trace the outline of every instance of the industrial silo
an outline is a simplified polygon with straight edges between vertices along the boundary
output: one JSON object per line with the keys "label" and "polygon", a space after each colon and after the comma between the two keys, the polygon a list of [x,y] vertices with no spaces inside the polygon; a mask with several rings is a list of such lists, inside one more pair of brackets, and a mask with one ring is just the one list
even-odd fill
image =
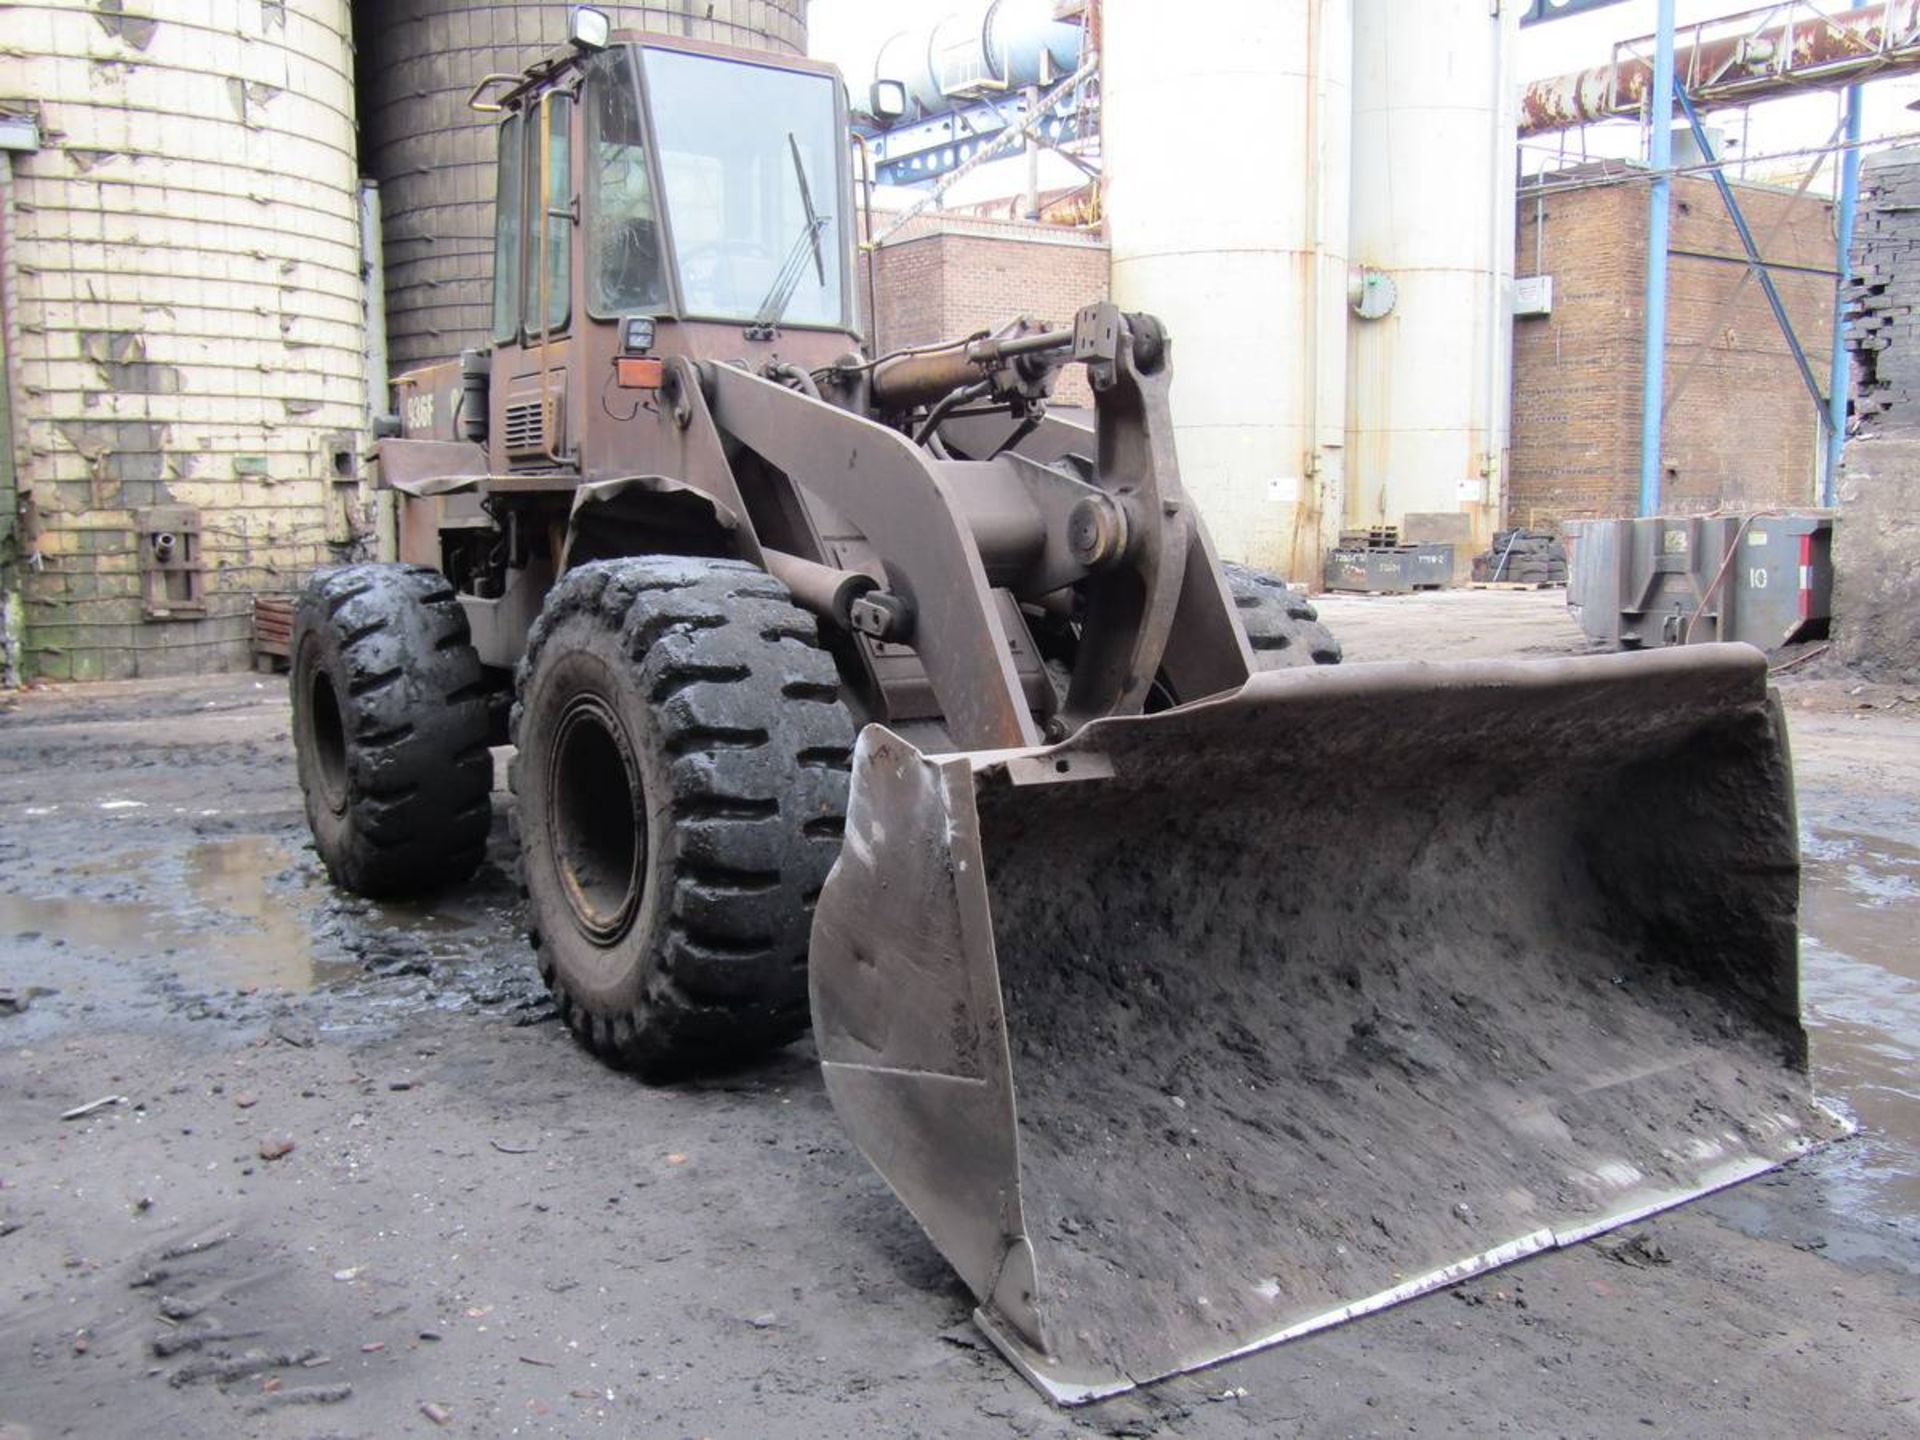
{"label": "industrial silo", "polygon": [[1348,0],[1239,0],[1198,10],[1157,0],[1109,0],[1103,15],[1103,130],[1114,297],[1122,307],[1157,313],[1173,339],[1175,434],[1184,483],[1197,498],[1222,554],[1304,580],[1318,575],[1320,553],[1340,528],[1343,462],[1351,34]]}
{"label": "industrial silo", "polygon": [[[462,349],[489,343],[494,145],[490,120],[465,104],[475,85],[488,73],[515,73],[564,43],[571,4],[472,0],[357,0],[354,5],[362,113],[361,164],[379,184],[382,200],[389,369],[394,372],[457,356]],[[806,53],[805,0],[668,0],[653,4],[601,4],[616,27],[661,32],[795,54]]]}
{"label": "industrial silo", "polygon": [[1349,344],[1348,526],[1405,526],[1407,515],[1455,516],[1475,549],[1484,548],[1499,522],[1509,430],[1513,273],[1516,98],[1512,61],[1520,7],[1475,0],[1426,0],[1415,6],[1388,0],[1355,0],[1351,256],[1361,271]]}
{"label": "industrial silo", "polygon": [[314,565],[351,551],[361,512],[357,441],[366,422],[363,295],[347,0],[147,0],[138,6],[0,6],[0,50],[37,134],[9,155],[8,373],[19,434],[26,670],[59,679],[174,674],[247,664],[253,593],[289,589]]}

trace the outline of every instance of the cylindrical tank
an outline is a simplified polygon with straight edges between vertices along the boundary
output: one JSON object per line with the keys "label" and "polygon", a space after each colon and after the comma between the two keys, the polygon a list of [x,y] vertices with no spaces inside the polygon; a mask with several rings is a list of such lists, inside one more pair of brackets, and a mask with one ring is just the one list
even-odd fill
{"label": "cylindrical tank", "polygon": [[[355,0],[363,124],[361,164],[380,184],[383,212],[389,363],[392,373],[456,357],[464,348],[487,345],[491,314],[494,149],[492,117],[469,110],[465,100],[488,72],[516,73],[564,43],[571,3],[514,3],[510,0]],[[599,4],[618,28],[659,32],[793,54],[806,52],[805,0],[664,0],[653,4]]]}
{"label": "cylindrical tank", "polygon": [[1385,0],[1355,0],[1351,254],[1356,265],[1390,280],[1394,299],[1384,315],[1368,318],[1356,307],[1349,343],[1348,525],[1403,525],[1408,514],[1467,514],[1476,548],[1484,548],[1499,520],[1509,439],[1516,105],[1512,61],[1520,6],[1503,5],[1491,16],[1485,0],[1425,0],[1417,6]]}
{"label": "cylindrical tank", "polygon": [[1073,71],[1079,63],[1080,26],[1054,20],[1052,0],[974,0],[927,25],[898,33],[885,42],[876,56],[873,78],[900,81],[920,115],[941,113],[952,107],[951,95],[966,89],[1005,90],[1046,83]]}
{"label": "cylindrical tank", "polygon": [[359,509],[358,440],[366,425],[363,290],[347,0],[144,0],[139,6],[0,6],[0,52],[9,55],[10,93],[36,98],[42,147],[10,156],[13,233],[5,246],[17,338],[8,366],[22,426],[27,668],[44,676],[82,679],[186,673],[249,663],[252,593],[293,589],[306,570],[350,552]]}
{"label": "cylindrical tank", "polygon": [[1123,308],[1157,313],[1172,335],[1174,424],[1180,467],[1222,553],[1304,581],[1318,578],[1320,552],[1338,527],[1342,507],[1351,31],[1348,0],[1235,0],[1197,12],[1158,0],[1109,0],[1103,21],[1103,127],[1114,298]]}

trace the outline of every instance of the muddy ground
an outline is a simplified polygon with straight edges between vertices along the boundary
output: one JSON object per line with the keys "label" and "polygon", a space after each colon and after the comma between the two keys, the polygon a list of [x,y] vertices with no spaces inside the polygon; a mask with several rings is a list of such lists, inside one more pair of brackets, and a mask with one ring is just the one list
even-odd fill
{"label": "muddy ground", "polygon": [[[65,689],[17,697],[0,715],[0,1437],[531,1435],[763,1436],[1916,1435],[1920,1421],[1920,694],[1859,685],[1816,659],[1782,679],[1791,711],[1806,867],[1804,987],[1818,1090],[1859,1117],[1863,1135],[1795,1167],[1582,1248],[1543,1257],[1323,1335],[1081,1412],[1052,1411],[976,1338],[965,1291],[840,1133],[805,1043],[745,1073],[655,1090],[601,1069],[553,1023],[516,931],[504,810],[478,883],[426,905],[377,907],[332,896],[305,841],[292,770],[284,682],[248,676]],[[1324,607],[1353,660],[1582,651],[1556,594],[1472,593],[1339,601]]]}

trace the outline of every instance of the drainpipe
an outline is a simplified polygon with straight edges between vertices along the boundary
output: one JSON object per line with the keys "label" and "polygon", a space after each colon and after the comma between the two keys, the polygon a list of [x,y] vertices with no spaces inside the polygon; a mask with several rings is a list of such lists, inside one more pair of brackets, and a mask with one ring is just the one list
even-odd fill
{"label": "drainpipe", "polygon": [[361,262],[364,290],[367,427],[370,435],[378,420],[394,408],[390,392],[381,199],[378,181],[362,176],[359,189],[359,212],[362,253]]}
{"label": "drainpipe", "polygon": [[0,393],[0,687],[12,688],[21,685],[25,625],[21,570],[23,524],[20,483],[25,471],[26,442],[16,402],[21,392],[19,384],[14,153],[31,153],[39,147],[38,125],[28,117],[8,116],[0,127],[0,384],[5,387]]}
{"label": "drainpipe", "polygon": [[1491,106],[1492,196],[1488,265],[1488,315],[1485,486],[1482,506],[1474,522],[1475,550],[1491,546],[1493,532],[1505,525],[1511,426],[1513,299],[1511,282],[1517,206],[1516,88],[1513,82],[1512,19],[1514,0],[1495,0],[1490,9],[1494,93]]}
{"label": "drainpipe", "polygon": [[1841,159],[1841,175],[1836,216],[1837,274],[1831,366],[1828,399],[1830,408],[1826,455],[1820,490],[1820,505],[1831,508],[1836,504],[1836,486],[1845,446],[1852,363],[1845,341],[1845,314],[1851,270],[1851,251],[1856,222],[1861,170],[1859,144],[1862,134],[1862,89],[1858,84],[1848,87],[1845,96],[1845,137],[1847,144]]}
{"label": "drainpipe", "polygon": [[1645,346],[1641,456],[1638,515],[1658,515],[1661,502],[1662,458],[1661,451],[1670,232],[1670,210],[1674,98],[1675,0],[1660,0],[1650,115],[1649,164],[1655,178],[1650,190],[1645,313]]}
{"label": "drainpipe", "polygon": [[[1027,134],[1024,139],[1026,170],[1022,208],[1023,218],[1030,222],[1037,222],[1040,218],[1040,180],[1039,173],[1041,145],[1038,134]],[[1024,90],[1025,114],[1030,117],[1037,113],[1040,102],[1040,91],[1038,85],[1029,85]]]}

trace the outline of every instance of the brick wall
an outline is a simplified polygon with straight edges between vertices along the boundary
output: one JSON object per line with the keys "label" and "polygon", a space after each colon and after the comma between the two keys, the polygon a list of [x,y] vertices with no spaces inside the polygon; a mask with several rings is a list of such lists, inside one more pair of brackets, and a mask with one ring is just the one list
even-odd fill
{"label": "brick wall", "polygon": [[[913,221],[874,252],[874,287],[879,325],[866,327],[875,353],[991,330],[1022,314],[1059,326],[1069,326],[1078,309],[1108,296],[1109,249],[1102,238],[1056,227],[956,217],[929,217]],[[1060,404],[1091,405],[1082,370],[1072,366],[1064,371],[1054,396]],[[866,304],[866,276],[860,277],[862,307]]]}
{"label": "brick wall", "polygon": [[1920,304],[1920,171],[1920,145],[1875,154],[1864,164],[1847,293],[1847,343],[1853,359],[1852,429],[1857,437],[1920,430],[1920,322],[1914,315]]}
{"label": "brick wall", "polygon": [[1854,357],[1854,428],[1838,488],[1839,511],[1834,540],[1835,583],[1833,632],[1838,655],[1871,678],[1894,682],[1920,680],[1920,321],[1914,313],[1920,306],[1920,145],[1872,155],[1863,166],[1861,201],[1850,267],[1847,341]]}
{"label": "brick wall", "polygon": [[[1565,520],[1634,514],[1639,482],[1647,193],[1644,181],[1547,194],[1543,204],[1523,189],[1518,213],[1517,274],[1554,277],[1553,315],[1515,321],[1514,400],[1508,515],[1518,524],[1553,526]],[[1748,280],[1740,241],[1710,180],[1682,176],[1674,182],[1666,369],[1669,410],[1663,441],[1663,509],[1671,514],[1810,503],[1815,499],[1821,444],[1817,415],[1759,286]],[[1767,187],[1737,186],[1740,202],[1823,389],[1832,339],[1833,261],[1831,202]],[[1601,175],[1596,166],[1548,182]]]}

